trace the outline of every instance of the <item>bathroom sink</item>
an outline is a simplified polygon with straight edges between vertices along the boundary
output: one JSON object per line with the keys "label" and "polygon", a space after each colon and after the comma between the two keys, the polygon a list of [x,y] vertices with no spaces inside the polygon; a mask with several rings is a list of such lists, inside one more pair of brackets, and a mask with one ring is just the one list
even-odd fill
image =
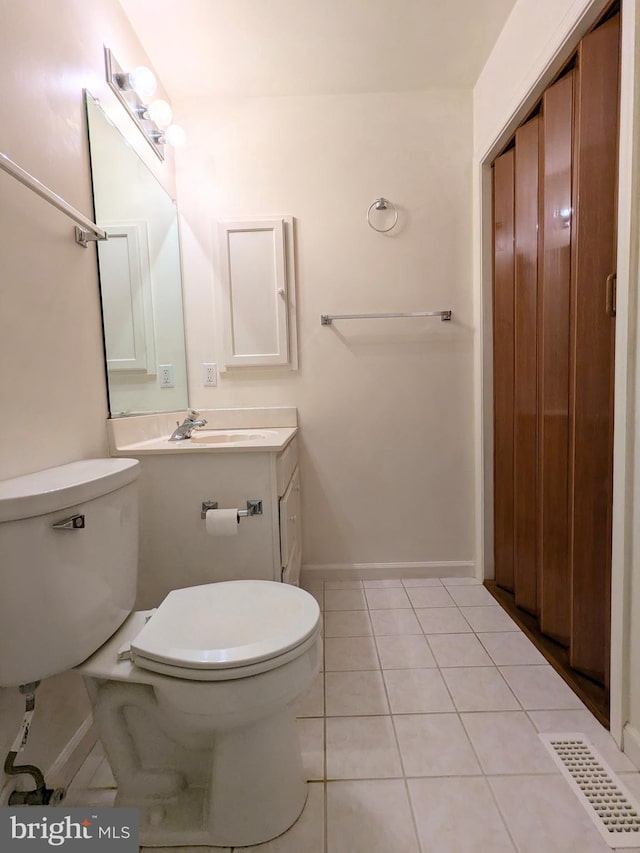
{"label": "bathroom sink", "polygon": [[225,430],[208,430],[200,429],[193,431],[190,441],[191,443],[206,444],[241,444],[261,442],[269,439],[276,435],[275,431],[271,430],[258,430],[250,429],[233,431]]}

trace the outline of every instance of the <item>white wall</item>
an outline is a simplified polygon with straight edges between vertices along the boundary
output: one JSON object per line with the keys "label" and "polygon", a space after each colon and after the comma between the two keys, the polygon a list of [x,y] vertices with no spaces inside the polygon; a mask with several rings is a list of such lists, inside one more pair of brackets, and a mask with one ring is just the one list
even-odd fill
{"label": "white wall", "polygon": [[[0,480],[77,459],[108,454],[105,423],[107,412],[95,247],[84,250],[74,243],[72,223],[9,176],[0,171],[0,238],[2,245],[2,272],[0,282],[0,364],[4,367],[0,389]],[[123,63],[146,60],[117,0],[93,0],[89,8],[80,0],[0,0],[0,52],[3,69],[0,150],[88,216],[92,210],[90,174],[82,90],[86,87],[115,113],[117,101],[104,81],[103,43],[109,45]],[[43,684],[33,727],[33,739],[25,758],[48,769],[89,713],[82,683],[71,673]],[[0,752],[3,756],[16,734],[23,706],[16,691],[2,690],[0,694]]]}
{"label": "white wall", "polygon": [[[639,347],[637,313],[639,225],[638,186],[640,123],[637,49],[640,33],[636,3],[623,1],[619,201],[618,206],[618,292],[616,343],[612,597],[611,732],[619,743],[624,739],[625,750],[640,767],[640,686],[638,654],[640,639],[640,596],[638,534],[640,527],[640,472],[634,458],[640,440],[639,411],[634,389],[639,368],[635,363]],[[489,164],[565,62],[607,4],[607,0],[518,0],[477,82],[474,92],[474,268],[475,324],[480,332],[476,344],[476,423],[477,549],[491,572],[491,546],[489,541],[492,493],[491,454],[491,333],[490,310],[491,273],[490,262],[491,220]]]}
{"label": "white wall", "polygon": [[[469,92],[446,91],[404,94],[230,99],[176,107],[188,132],[188,144],[178,155],[178,184],[183,236],[190,399],[195,408],[254,405],[297,405],[301,422],[304,562],[307,566],[359,566],[363,564],[466,564],[473,560],[473,506],[471,220],[471,101]],[[218,352],[214,312],[214,239],[216,218],[289,213],[295,217],[300,367],[299,372],[255,371],[222,375],[217,389],[201,386],[201,363],[215,360]],[[437,319],[336,322],[332,327],[320,327],[321,313],[402,312],[453,309],[454,321],[446,325]],[[366,208],[382,194],[400,207],[401,227],[390,235],[377,234],[366,225]]]}

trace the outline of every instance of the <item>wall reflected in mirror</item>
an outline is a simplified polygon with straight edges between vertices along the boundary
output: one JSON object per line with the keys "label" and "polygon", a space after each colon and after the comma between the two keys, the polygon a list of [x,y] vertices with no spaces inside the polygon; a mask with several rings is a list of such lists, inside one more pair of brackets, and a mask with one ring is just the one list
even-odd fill
{"label": "wall reflected in mirror", "polygon": [[112,417],[186,409],[188,404],[178,219],[176,205],[159,181],[108,118],[98,103],[89,93],[85,93],[96,223],[108,233],[110,239],[97,243],[110,413]]}

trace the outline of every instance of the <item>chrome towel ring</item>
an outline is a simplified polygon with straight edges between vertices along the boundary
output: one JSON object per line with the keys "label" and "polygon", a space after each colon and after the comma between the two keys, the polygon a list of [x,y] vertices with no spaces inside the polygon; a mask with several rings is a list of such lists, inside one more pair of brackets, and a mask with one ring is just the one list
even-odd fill
{"label": "chrome towel ring", "polygon": [[[369,207],[367,213],[367,220],[368,224],[371,228],[379,233],[386,233],[392,230],[397,225],[398,219],[398,211],[395,205],[382,196],[373,202]],[[372,222],[371,215],[373,210],[380,211],[388,210],[390,208],[392,209],[394,214],[393,221],[387,228],[379,228]]]}

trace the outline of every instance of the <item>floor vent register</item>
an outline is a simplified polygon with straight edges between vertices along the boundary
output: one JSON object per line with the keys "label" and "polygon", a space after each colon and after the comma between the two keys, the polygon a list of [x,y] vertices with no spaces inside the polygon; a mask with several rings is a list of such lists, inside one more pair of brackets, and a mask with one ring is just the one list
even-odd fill
{"label": "floor vent register", "polygon": [[539,734],[555,762],[591,818],[606,843],[612,848],[640,848],[640,806],[584,735],[580,733],[570,734]]}

